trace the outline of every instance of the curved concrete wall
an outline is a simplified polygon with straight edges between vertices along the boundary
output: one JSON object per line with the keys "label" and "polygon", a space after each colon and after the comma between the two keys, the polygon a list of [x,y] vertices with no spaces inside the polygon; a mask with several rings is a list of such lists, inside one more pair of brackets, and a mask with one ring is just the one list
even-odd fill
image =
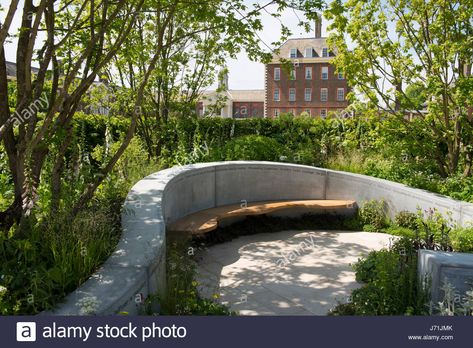
{"label": "curved concrete wall", "polygon": [[435,194],[376,178],[300,165],[268,162],[240,162],[229,162],[207,163],[170,168],[151,175],[138,182],[131,190],[125,202],[122,218],[123,235],[115,251],[99,270],[83,285],[67,297],[66,302],[55,310],[55,314],[69,315],[78,314],[110,314],[125,311],[131,314],[139,313],[143,299],[149,294],[165,289],[165,225],[191,213],[204,209],[247,201],[294,199],[353,199],[360,203],[369,199],[385,199],[391,216],[402,210],[414,211],[419,207],[423,209],[435,208],[443,214],[450,212],[454,221],[463,225],[473,220],[473,204],[457,201]]}

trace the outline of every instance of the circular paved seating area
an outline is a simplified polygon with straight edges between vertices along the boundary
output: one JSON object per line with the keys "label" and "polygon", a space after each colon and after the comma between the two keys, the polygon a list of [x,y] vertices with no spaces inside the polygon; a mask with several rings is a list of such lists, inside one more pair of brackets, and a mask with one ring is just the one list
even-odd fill
{"label": "circular paved seating area", "polygon": [[337,301],[346,302],[352,290],[359,286],[355,279],[355,274],[350,265],[372,250],[377,250],[389,246],[391,235],[379,233],[330,231],[285,231],[281,232],[253,235],[240,237],[235,240],[200,250],[197,256],[199,291],[202,296],[212,298],[218,297],[218,301],[228,305],[241,315],[326,315],[329,310],[336,305]]}

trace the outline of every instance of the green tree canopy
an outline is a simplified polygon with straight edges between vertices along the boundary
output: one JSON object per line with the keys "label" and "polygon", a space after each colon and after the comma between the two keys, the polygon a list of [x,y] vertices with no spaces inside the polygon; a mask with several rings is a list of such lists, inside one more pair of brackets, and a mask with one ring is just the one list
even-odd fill
{"label": "green tree canopy", "polygon": [[[330,42],[339,51],[334,63],[343,71],[357,93],[363,95],[371,107],[380,111],[385,111],[397,116],[404,122],[405,111],[414,109],[417,117],[424,121],[422,128],[413,129],[408,124],[404,125],[410,132],[421,133],[435,145],[431,158],[437,162],[440,174],[444,176],[456,174],[461,169],[466,176],[471,174],[473,136],[471,107],[473,103],[473,81],[471,73],[473,58],[473,0],[446,1],[440,0],[375,0],[349,1],[334,0],[324,14],[332,20]],[[425,99],[428,113],[421,113],[421,101]],[[422,86],[422,92],[416,87]],[[413,146],[421,145],[413,142]]]}

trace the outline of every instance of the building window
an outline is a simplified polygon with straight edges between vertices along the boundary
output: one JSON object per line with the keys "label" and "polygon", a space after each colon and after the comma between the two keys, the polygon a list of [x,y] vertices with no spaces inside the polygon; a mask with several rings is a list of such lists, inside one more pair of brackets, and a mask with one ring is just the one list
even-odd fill
{"label": "building window", "polygon": [[307,48],[305,50],[305,57],[308,58],[312,58],[313,56],[313,48],[311,47]]}
{"label": "building window", "polygon": [[327,117],[327,110],[325,109],[321,109],[320,112],[320,117],[324,119]]}
{"label": "building window", "polygon": [[328,78],[328,67],[322,67],[322,71],[321,76],[322,80],[327,80]]}
{"label": "building window", "polygon": [[328,48],[326,47],[325,46],[322,50],[322,57],[327,57],[329,56],[328,52]]}
{"label": "building window", "polygon": [[290,72],[290,80],[296,80],[296,69],[294,68],[292,68]]}
{"label": "building window", "polygon": [[321,88],[320,100],[324,102],[326,102],[328,99],[328,89],[326,88]]}
{"label": "building window", "polygon": [[274,68],[274,80],[278,81],[280,80],[281,70],[280,68]]}
{"label": "building window", "polygon": [[305,88],[305,94],[304,99],[306,102],[310,102],[312,99],[312,89],[310,88]]}
{"label": "building window", "polygon": [[297,48],[291,48],[290,53],[290,58],[297,58]]}
{"label": "building window", "polygon": [[345,92],[344,88],[338,88],[337,91],[337,101],[344,101],[345,99]]}
{"label": "building window", "polygon": [[289,91],[289,101],[293,102],[296,101],[296,89],[294,88],[290,88]]}
{"label": "building window", "polygon": [[305,70],[305,76],[306,80],[311,80],[312,78],[312,67],[306,67]]}
{"label": "building window", "polygon": [[338,74],[338,78],[339,80],[343,80],[344,79],[344,75],[343,72],[339,72]]}
{"label": "building window", "polygon": [[274,93],[273,97],[274,101],[280,101],[280,92],[279,88],[277,88],[274,91]]}
{"label": "building window", "polygon": [[277,117],[280,115],[280,110],[278,109],[274,109],[274,116]]}
{"label": "building window", "polygon": [[305,111],[310,117],[311,115],[311,109],[306,109]]}

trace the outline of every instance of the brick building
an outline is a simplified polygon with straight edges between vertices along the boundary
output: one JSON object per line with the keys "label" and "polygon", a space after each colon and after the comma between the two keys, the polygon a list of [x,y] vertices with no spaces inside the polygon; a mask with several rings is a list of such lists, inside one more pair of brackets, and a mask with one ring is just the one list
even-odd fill
{"label": "brick building", "polygon": [[[336,53],[329,50],[326,39],[321,36],[322,23],[320,18],[316,23],[315,30],[315,36],[311,38],[289,39],[280,49],[278,54],[273,56],[273,60],[265,66],[265,117],[276,117],[283,113],[291,113],[296,116],[306,111],[311,117],[327,117],[329,113],[344,110],[348,105],[346,95],[349,90],[347,83],[342,73],[337,73],[334,66],[330,63]],[[281,63],[281,58],[291,61],[291,68],[289,69]]]}
{"label": "brick building", "polygon": [[208,91],[203,93],[197,105],[197,114],[200,116],[206,116],[228,118],[234,118],[238,119],[243,118],[264,118],[264,102],[265,94],[264,90],[228,90],[226,91]]}
{"label": "brick building", "polygon": [[204,116],[241,119],[244,118],[260,118],[264,117],[264,110],[265,90],[235,90],[229,89],[228,73],[224,73],[219,83],[219,89],[203,92],[196,106],[197,115]]}

